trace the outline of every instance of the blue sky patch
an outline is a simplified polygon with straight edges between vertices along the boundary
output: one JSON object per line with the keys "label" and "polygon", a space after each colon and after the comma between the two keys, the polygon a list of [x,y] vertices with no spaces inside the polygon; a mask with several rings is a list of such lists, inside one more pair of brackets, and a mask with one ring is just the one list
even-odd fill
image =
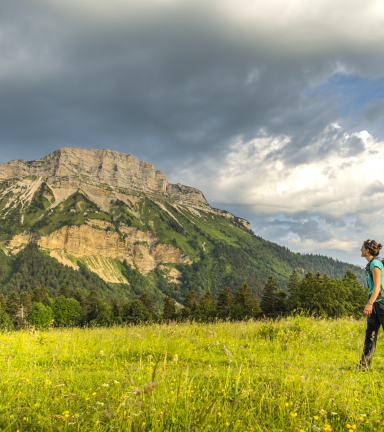
{"label": "blue sky patch", "polygon": [[365,78],[358,75],[354,75],[342,73],[336,73],[330,77],[327,83],[323,85],[320,91],[321,96],[330,91],[339,96],[339,100],[342,108],[341,115],[354,115],[355,112],[365,107],[370,102],[376,99],[377,100],[384,98],[384,78],[374,79]]}

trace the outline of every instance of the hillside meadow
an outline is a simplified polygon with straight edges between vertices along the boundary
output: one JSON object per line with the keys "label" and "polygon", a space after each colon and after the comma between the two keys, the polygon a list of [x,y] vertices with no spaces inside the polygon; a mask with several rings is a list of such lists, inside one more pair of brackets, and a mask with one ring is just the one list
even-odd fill
{"label": "hillside meadow", "polygon": [[192,323],[127,327],[53,329],[45,332],[25,331],[0,333],[0,398],[0,428],[4,431],[105,431],[109,430],[148,431],[362,431],[384,430],[383,405],[384,367],[383,362],[384,350],[380,336],[373,369],[367,372],[351,372],[348,367],[358,362],[365,332],[365,320],[344,319],[330,320],[298,316],[275,321],[220,322],[202,325]]}

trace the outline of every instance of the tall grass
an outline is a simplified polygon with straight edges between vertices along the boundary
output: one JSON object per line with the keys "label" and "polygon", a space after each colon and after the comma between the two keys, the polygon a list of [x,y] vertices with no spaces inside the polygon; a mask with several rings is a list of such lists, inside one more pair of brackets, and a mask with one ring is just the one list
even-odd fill
{"label": "tall grass", "polygon": [[383,430],[384,382],[383,348],[379,341],[373,369],[367,372],[351,372],[348,367],[359,362],[365,331],[365,322],[347,319],[331,320],[297,317],[273,322],[265,321],[236,323],[156,325],[144,327],[51,330],[46,332],[17,332],[0,334],[0,429],[10,431],[105,431],[109,430],[160,431],[312,431]]}

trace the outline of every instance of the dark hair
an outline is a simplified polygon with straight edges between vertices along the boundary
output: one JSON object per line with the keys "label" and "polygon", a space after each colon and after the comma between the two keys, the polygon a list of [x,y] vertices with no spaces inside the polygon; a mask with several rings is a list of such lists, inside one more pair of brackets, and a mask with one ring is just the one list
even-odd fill
{"label": "dark hair", "polygon": [[382,247],[382,245],[373,240],[365,240],[363,244],[364,246],[369,252],[372,256],[378,256]]}

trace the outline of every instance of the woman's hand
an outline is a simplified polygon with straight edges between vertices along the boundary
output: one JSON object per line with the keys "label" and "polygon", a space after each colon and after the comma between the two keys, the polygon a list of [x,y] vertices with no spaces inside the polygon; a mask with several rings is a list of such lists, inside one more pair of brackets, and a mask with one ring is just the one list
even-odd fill
{"label": "woman's hand", "polygon": [[364,314],[368,315],[372,314],[373,305],[372,307],[372,305],[368,303],[365,308],[364,310]]}

